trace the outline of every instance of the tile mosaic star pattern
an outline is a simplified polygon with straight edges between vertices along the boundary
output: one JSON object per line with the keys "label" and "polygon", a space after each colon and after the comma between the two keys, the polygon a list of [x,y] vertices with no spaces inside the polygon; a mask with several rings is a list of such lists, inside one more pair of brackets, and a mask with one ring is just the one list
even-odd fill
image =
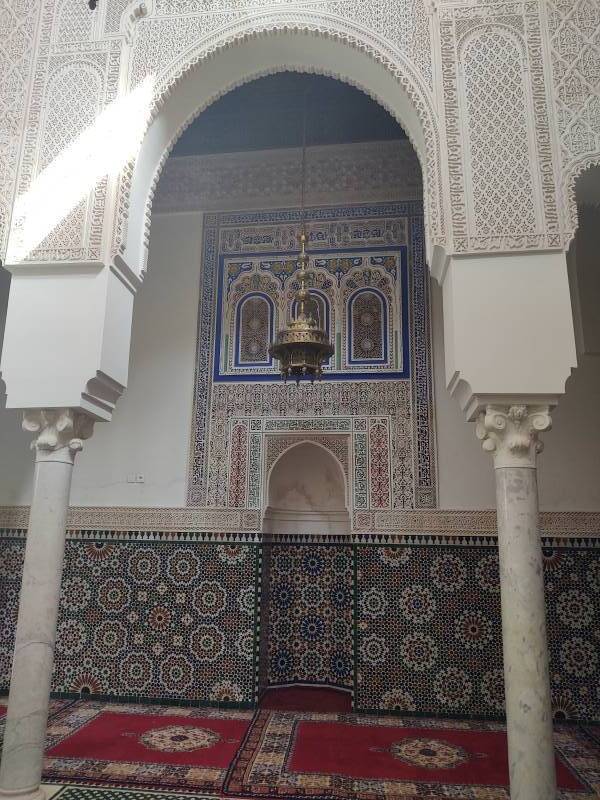
{"label": "tile mosaic star pattern", "polygon": [[[67,542],[57,634],[53,691],[74,693],[86,690],[93,694],[133,697],[174,698],[218,702],[253,703],[255,695],[255,669],[258,550],[253,545],[115,542]],[[1,543],[5,564],[20,565],[23,541]],[[3,592],[9,598],[7,627],[16,621],[18,581],[9,581]],[[11,647],[3,642],[3,675],[8,664]]]}
{"label": "tile mosaic star pattern", "polygon": [[433,707],[436,711],[487,714],[501,713],[503,708],[503,690],[498,563],[495,548],[431,547],[425,551],[409,547],[357,547],[357,706],[363,709],[413,711]]}
{"label": "tile mosaic star pattern", "polygon": [[[257,640],[260,628],[260,685],[300,680],[353,688],[357,710],[500,716],[504,713],[498,560],[494,538],[446,537],[446,543],[383,545],[367,535],[354,543],[309,544],[304,538],[284,543],[217,544],[207,535],[192,535],[188,542],[150,541],[148,532],[111,540],[107,531],[67,541],[53,691],[75,694],[86,687],[93,693],[120,697],[220,703],[253,704],[258,675]],[[556,719],[600,720],[600,539],[576,538],[566,547],[563,539],[543,540],[552,699]],[[24,539],[0,537],[0,690],[8,691],[24,544]]]}
{"label": "tile mosaic star pattern", "polygon": [[[389,710],[490,715],[504,714],[504,692],[498,559],[496,547],[387,547],[358,546],[356,552],[357,577],[356,594],[356,708],[380,711]],[[597,546],[589,549],[545,548],[544,555],[551,685],[554,712],[557,719],[597,719],[600,715],[600,659],[598,652],[600,637],[600,551]]]}
{"label": "tile mosaic star pattern", "polygon": [[351,547],[276,545],[271,549],[268,603],[268,649],[267,682],[272,685],[295,682],[320,683],[349,688],[353,685],[353,563]]}
{"label": "tile mosaic star pattern", "polygon": [[547,623],[550,657],[550,676],[554,715],[560,719],[600,719],[600,546],[593,549],[578,550],[556,547],[547,547],[543,549],[544,558]]}

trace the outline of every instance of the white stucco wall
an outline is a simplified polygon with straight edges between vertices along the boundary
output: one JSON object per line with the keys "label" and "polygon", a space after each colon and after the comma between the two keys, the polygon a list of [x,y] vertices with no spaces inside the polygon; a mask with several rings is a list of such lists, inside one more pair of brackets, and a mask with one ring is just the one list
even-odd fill
{"label": "white stucco wall", "polygon": [[[185,506],[189,435],[191,423],[201,240],[201,216],[197,213],[154,215],[148,275],[135,304],[129,385],[110,424],[98,423],[94,435],[77,459],[71,502],[75,505]],[[600,510],[600,425],[597,418],[600,405],[600,358],[586,355],[569,382],[567,394],[554,414],[554,430],[543,437],[547,446],[539,461],[541,508],[549,510]],[[432,289],[433,326],[440,507],[474,509],[495,506],[491,458],[482,451],[471,423],[466,423],[456,401],[449,396],[444,385],[441,294],[435,283]],[[21,504],[29,501],[33,466],[27,435],[20,431],[20,414],[2,409],[0,416],[0,504]],[[4,306],[8,281],[5,275],[0,283],[0,314]],[[127,483],[127,475],[143,474],[144,484]]]}

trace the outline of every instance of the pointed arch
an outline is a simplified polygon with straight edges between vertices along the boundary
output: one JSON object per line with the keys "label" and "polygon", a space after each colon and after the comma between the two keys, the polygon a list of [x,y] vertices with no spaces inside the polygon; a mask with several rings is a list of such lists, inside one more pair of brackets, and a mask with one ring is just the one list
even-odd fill
{"label": "pointed arch", "polygon": [[[447,235],[442,182],[440,134],[431,93],[410,61],[384,39],[334,15],[297,9],[265,12],[236,22],[196,42],[159,75],[154,76],[154,99],[146,132],[135,164],[122,172],[119,185],[112,248],[133,270],[144,273],[146,259],[152,197],[166,159],[179,136],[205,108],[232,89],[263,76],[283,71],[313,72],[333,77],[358,88],[375,99],[399,121],[416,150],[424,175],[426,238],[429,253],[437,245],[444,247]],[[199,69],[203,80],[198,80]]]}

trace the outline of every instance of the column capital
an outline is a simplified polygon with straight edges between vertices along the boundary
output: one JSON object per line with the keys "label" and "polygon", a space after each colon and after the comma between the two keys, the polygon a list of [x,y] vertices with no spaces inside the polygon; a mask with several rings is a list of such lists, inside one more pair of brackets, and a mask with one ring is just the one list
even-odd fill
{"label": "column capital", "polygon": [[543,450],[543,444],[538,435],[551,429],[552,423],[549,406],[515,405],[488,405],[485,411],[479,415],[476,426],[476,435],[482,442],[483,449],[493,454],[495,468],[510,467],[520,467],[535,468],[537,455]]}
{"label": "column capital", "polygon": [[37,434],[36,438],[31,442],[31,448],[36,451],[36,461],[67,461],[73,464],[75,455],[83,446],[83,441],[91,436],[93,431],[94,419],[86,414],[69,408],[57,409],[35,409],[25,410],[22,424],[23,430]]}

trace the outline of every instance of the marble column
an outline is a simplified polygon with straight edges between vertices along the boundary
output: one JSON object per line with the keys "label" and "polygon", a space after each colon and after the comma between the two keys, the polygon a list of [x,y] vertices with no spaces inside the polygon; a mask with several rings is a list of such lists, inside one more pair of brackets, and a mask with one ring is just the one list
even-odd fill
{"label": "marble column", "polygon": [[35,476],[24,562],[12,672],[0,773],[0,798],[44,798],[40,787],[47,722],[65,539],[65,532],[72,473],[75,455],[82,447],[82,440],[91,436],[93,421],[89,416],[67,409],[29,411],[24,414],[23,429],[38,434],[31,447],[35,450]]}
{"label": "marble column", "polygon": [[551,420],[548,407],[514,406],[490,406],[480,415],[477,425],[477,435],[483,441],[483,449],[493,454],[496,482],[505,690],[510,779],[510,795],[512,800],[554,800],[556,793],[555,761],[553,744],[542,554],[538,523],[538,502],[536,458],[542,447],[538,434],[551,428]]}

